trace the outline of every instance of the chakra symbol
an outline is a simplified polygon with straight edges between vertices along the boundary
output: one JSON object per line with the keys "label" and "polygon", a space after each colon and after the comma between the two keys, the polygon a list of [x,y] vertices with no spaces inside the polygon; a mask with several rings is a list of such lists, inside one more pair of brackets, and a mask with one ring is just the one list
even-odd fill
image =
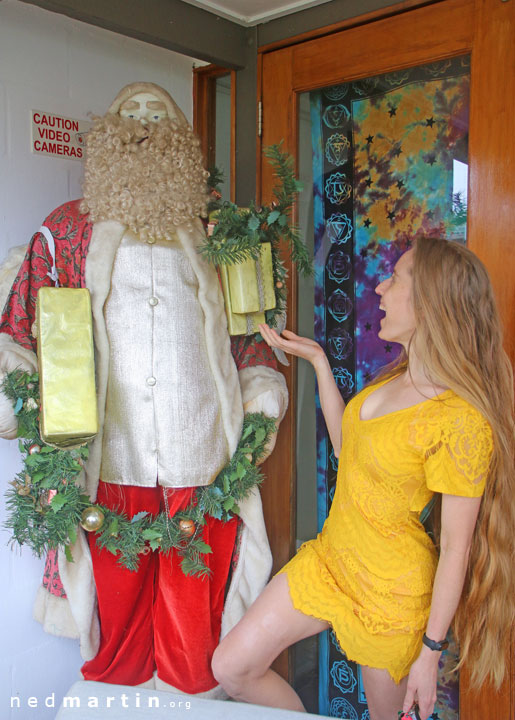
{"label": "chakra symbol", "polygon": [[323,120],[327,127],[333,129],[341,127],[344,123],[350,119],[350,111],[342,104],[334,104],[336,105],[331,105],[326,108],[323,114]]}
{"label": "chakra symbol", "polygon": [[338,132],[329,137],[326,143],[325,154],[327,161],[337,166],[343,165],[347,161],[350,147],[350,142],[347,137]]}
{"label": "chakra symbol", "polygon": [[330,706],[330,717],[343,718],[347,720],[358,720],[358,716],[355,709],[346,699],[341,697],[337,697],[332,700]]}
{"label": "chakra symbol", "polygon": [[342,85],[337,85],[326,88],[323,91],[327,98],[331,100],[336,101],[340,100],[345,97],[348,91],[348,84],[340,84]]}
{"label": "chakra symbol", "polygon": [[352,187],[348,181],[344,173],[336,172],[331,175],[327,180],[325,184],[325,193],[330,202],[337,205],[341,205],[351,197]]}
{"label": "chakra symbol", "polygon": [[333,368],[333,374],[335,381],[337,385],[340,389],[344,397],[348,396],[352,393],[354,386],[354,380],[352,374],[346,369],[342,367]]}
{"label": "chakra symbol", "polygon": [[328,348],[331,355],[333,357],[337,360],[344,360],[349,356],[353,348],[353,340],[350,334],[345,330],[341,328],[334,328],[331,332],[328,338]]}
{"label": "chakra symbol", "polygon": [[346,293],[340,289],[336,289],[331,295],[327,301],[327,306],[330,313],[339,324],[347,319],[352,311],[353,303]]}
{"label": "chakra symbol", "polygon": [[331,676],[336,686],[344,693],[352,692],[354,689],[357,683],[353,670],[346,660],[342,660],[334,663],[331,669]]}
{"label": "chakra symbol", "polygon": [[352,237],[352,223],[350,219],[346,214],[338,213],[333,213],[327,222],[326,227],[326,231],[330,238],[332,243],[343,244],[347,242]]}
{"label": "chakra symbol", "polygon": [[327,264],[328,273],[330,278],[339,284],[345,280],[349,279],[352,267],[350,256],[338,249],[336,252],[332,253]]}

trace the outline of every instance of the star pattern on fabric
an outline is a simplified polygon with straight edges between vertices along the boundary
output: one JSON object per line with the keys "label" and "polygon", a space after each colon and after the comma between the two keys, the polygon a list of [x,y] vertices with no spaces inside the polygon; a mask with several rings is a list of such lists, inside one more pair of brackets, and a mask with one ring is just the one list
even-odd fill
{"label": "star pattern on fabric", "polygon": [[390,117],[396,116],[396,113],[397,107],[393,105],[391,105],[390,104],[388,113]]}
{"label": "star pattern on fabric", "polygon": [[397,183],[396,182],[398,188],[401,189],[405,184],[403,180],[398,180]]}
{"label": "star pattern on fabric", "polygon": [[392,346],[390,344],[386,344],[384,347],[385,353],[391,353],[392,350]]}
{"label": "star pattern on fabric", "polygon": [[429,153],[431,154],[426,155],[424,159],[426,163],[427,163],[432,166],[436,161],[436,157],[433,153]]}
{"label": "star pattern on fabric", "polygon": [[367,322],[365,325],[365,329],[366,331],[370,331],[372,328],[372,327],[371,323]]}
{"label": "star pattern on fabric", "polygon": [[393,154],[395,157],[399,157],[402,152],[401,145],[399,145],[393,150]]}
{"label": "star pattern on fabric", "polygon": [[426,119],[426,126],[430,127],[432,128],[435,122],[434,118],[432,117]]}
{"label": "star pattern on fabric", "polygon": [[372,184],[372,179],[370,177],[365,181],[365,185],[366,183],[367,187],[370,187]]}
{"label": "star pattern on fabric", "polygon": [[362,248],[360,251],[360,255],[362,258],[366,258],[368,256],[368,252],[366,248]]}
{"label": "star pattern on fabric", "polygon": [[367,144],[371,144],[373,142],[374,136],[372,135],[368,135],[366,139],[367,140]]}
{"label": "star pattern on fabric", "polygon": [[392,210],[387,213],[387,216],[389,220],[394,220],[396,214],[394,210]]}
{"label": "star pattern on fabric", "polygon": [[371,224],[371,222],[370,218],[366,218],[366,219],[363,224],[366,228],[369,228]]}

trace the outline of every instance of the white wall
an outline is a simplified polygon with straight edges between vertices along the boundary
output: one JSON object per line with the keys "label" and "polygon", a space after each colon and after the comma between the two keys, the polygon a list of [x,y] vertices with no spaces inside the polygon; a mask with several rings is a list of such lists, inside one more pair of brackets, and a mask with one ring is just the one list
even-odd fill
{"label": "white wall", "polygon": [[[10,247],[27,242],[49,212],[64,201],[80,196],[82,165],[77,161],[32,155],[30,151],[30,113],[33,108],[77,119],[88,119],[88,112],[103,114],[119,89],[129,82],[147,80],[155,82],[169,91],[190,120],[192,115],[192,73],[193,59],[69,19],[14,0],[1,0],[0,5],[0,263]],[[1,621],[0,688],[0,717],[4,720],[47,719],[55,717],[56,709],[45,707],[45,699],[55,692],[57,708],[61,697],[77,677],[81,662],[76,641],[50,637],[32,619],[32,602],[42,577],[43,561],[33,558],[28,550],[10,550],[7,546],[9,535],[3,528],[0,532]],[[0,524],[5,520],[4,492],[19,467],[18,443],[0,440]],[[10,697],[20,695],[21,709],[10,709]],[[38,698],[38,709],[27,706],[30,696]]]}

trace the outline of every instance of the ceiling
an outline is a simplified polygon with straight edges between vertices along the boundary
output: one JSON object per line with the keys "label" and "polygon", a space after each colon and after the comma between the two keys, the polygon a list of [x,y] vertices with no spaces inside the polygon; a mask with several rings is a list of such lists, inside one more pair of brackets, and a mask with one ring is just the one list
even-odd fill
{"label": "ceiling", "polygon": [[245,26],[251,26],[302,10],[323,4],[331,0],[184,0],[185,2]]}

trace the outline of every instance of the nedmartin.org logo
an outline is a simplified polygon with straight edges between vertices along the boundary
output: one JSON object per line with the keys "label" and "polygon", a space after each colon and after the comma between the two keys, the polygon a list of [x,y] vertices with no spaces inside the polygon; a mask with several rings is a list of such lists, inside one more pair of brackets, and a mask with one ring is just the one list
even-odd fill
{"label": "nedmartin.org logo", "polygon": [[[142,708],[146,709],[159,708],[165,708],[185,710],[191,710],[191,702],[173,697],[167,698],[163,692],[159,697],[149,694],[142,695],[139,691],[129,695],[123,693],[116,695],[97,696],[93,695],[82,697],[71,695],[65,695],[62,700],[61,708],[92,708],[119,709]],[[54,692],[42,699],[32,695],[23,700],[19,695],[11,696],[10,701],[10,709],[20,709],[24,707],[35,708],[41,707],[56,708],[56,696]]]}

